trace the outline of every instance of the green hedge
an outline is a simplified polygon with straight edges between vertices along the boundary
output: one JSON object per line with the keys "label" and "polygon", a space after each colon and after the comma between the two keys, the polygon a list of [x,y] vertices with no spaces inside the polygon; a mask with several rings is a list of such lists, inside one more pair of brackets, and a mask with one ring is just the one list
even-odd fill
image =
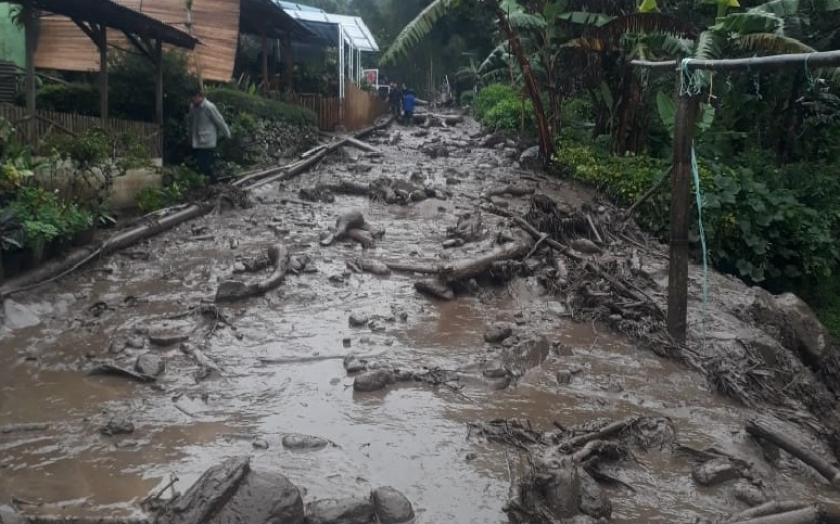
{"label": "green hedge", "polygon": [[[817,279],[825,277],[837,269],[840,256],[835,240],[840,234],[840,216],[837,212],[839,202],[824,200],[819,208],[807,203],[808,191],[794,190],[804,166],[796,165],[776,170],[772,184],[768,183],[769,174],[752,168],[718,165],[700,160],[698,168],[703,200],[703,221],[709,255],[717,269],[736,274],[751,283],[762,283],[771,287],[788,287],[803,279]],[[661,177],[668,165],[666,161],[645,156],[630,156],[618,157],[586,145],[562,141],[555,149],[554,160],[567,175],[603,190],[616,204],[630,206]],[[669,184],[664,184],[662,189],[639,210],[638,219],[641,226],[665,240],[669,221]],[[811,166],[806,168],[813,178],[835,178],[828,166]],[[693,205],[691,215],[695,238],[697,231],[697,214]]]}
{"label": "green hedge", "polygon": [[[36,106],[40,109],[57,112],[74,113],[89,116],[100,116],[100,100],[98,88],[94,84],[80,83],[61,84],[57,83],[43,85],[36,94]],[[25,93],[18,94],[16,101],[18,105],[25,106]]]}
{"label": "green hedge", "polygon": [[475,104],[475,110],[476,118],[485,126],[492,129],[515,132],[522,130],[528,135],[534,134],[536,123],[532,104],[530,100],[523,100],[519,94],[509,86],[500,84],[494,84],[481,89],[476,97]]}
{"label": "green hedge", "polygon": [[207,97],[221,109],[225,110],[226,115],[233,112],[240,113],[247,113],[256,118],[268,120],[282,121],[294,126],[316,126],[317,119],[315,113],[308,109],[237,90],[225,87],[207,88]]}

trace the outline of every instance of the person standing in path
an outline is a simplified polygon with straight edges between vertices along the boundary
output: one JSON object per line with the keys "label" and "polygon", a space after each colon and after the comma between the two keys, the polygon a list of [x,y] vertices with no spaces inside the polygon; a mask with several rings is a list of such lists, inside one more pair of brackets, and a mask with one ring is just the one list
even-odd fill
{"label": "person standing in path", "polygon": [[388,96],[390,106],[392,115],[398,120],[400,119],[403,94],[401,90],[397,86],[396,82],[391,82],[390,89]]}
{"label": "person standing in path", "polygon": [[415,102],[416,100],[412,89],[408,89],[403,98],[403,111],[406,125],[411,125],[413,122],[413,117]]}
{"label": "person standing in path", "polygon": [[213,158],[217,144],[219,133],[226,138],[232,137],[229,128],[216,106],[205,97],[201,89],[195,87],[190,93],[190,103],[188,129],[195,162],[200,173],[212,184],[216,184],[217,178],[213,170]]}

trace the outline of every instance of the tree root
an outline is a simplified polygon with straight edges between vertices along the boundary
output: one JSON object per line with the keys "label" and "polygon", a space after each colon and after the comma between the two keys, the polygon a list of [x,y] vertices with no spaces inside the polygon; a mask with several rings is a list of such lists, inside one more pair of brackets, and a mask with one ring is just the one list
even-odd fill
{"label": "tree root", "polygon": [[220,283],[215,298],[215,303],[230,302],[263,294],[279,286],[283,281],[289,266],[290,258],[288,250],[283,246],[278,244],[269,248],[268,255],[274,266],[274,270],[266,280],[250,283],[246,283],[239,280],[227,280]]}

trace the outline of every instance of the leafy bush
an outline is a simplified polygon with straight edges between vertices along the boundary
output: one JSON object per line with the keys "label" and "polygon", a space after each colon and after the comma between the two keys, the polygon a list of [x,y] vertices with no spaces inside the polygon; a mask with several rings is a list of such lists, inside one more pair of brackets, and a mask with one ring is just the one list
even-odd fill
{"label": "leafy bush", "polygon": [[205,180],[203,176],[182,164],[176,168],[167,170],[163,178],[163,183],[161,187],[148,187],[141,190],[136,198],[139,211],[146,213],[174,205],[182,201],[188,193],[205,185]]}
{"label": "leafy bush", "polygon": [[[88,116],[100,116],[100,100],[98,88],[94,84],[82,83],[71,83],[65,84],[55,83],[53,84],[46,84],[38,90],[36,97],[36,104],[38,108],[56,112],[75,113]],[[19,105],[25,105],[25,94],[21,93],[17,101]]]}
{"label": "leafy bush", "polygon": [[473,106],[476,99],[476,95],[474,91],[469,90],[461,93],[460,98],[460,105],[463,107],[468,107]]}
{"label": "leafy bush", "polygon": [[517,94],[510,86],[502,84],[495,84],[484,87],[480,90],[475,98],[475,111],[476,117],[479,121],[483,121],[487,113],[500,102],[504,100],[518,100]]}
{"label": "leafy bush", "polygon": [[282,121],[297,126],[314,126],[316,122],[316,114],[309,109],[266,98],[235,89],[220,87],[207,89],[207,97],[218,106],[225,116],[235,113],[248,113],[253,117],[268,120]]}
{"label": "leafy bush", "polygon": [[500,101],[487,112],[482,121],[484,125],[492,129],[518,132],[521,129],[526,136],[533,135],[536,128],[536,123],[532,104],[530,100],[524,101],[518,98],[506,98]]}
{"label": "leafy bush", "polygon": [[[698,168],[703,199],[703,221],[710,258],[718,269],[738,275],[749,282],[780,288],[789,287],[802,278],[821,278],[831,273],[838,265],[840,254],[834,240],[840,231],[840,218],[834,208],[818,208],[810,206],[792,190],[763,182],[750,168],[733,168],[700,161]],[[617,157],[585,145],[562,142],[556,147],[554,160],[565,173],[576,179],[598,187],[617,203],[626,206],[632,204],[660,178],[669,164],[665,161],[645,156],[631,156]],[[664,240],[669,224],[670,197],[667,183],[639,210],[638,218],[641,226]],[[692,220],[696,222],[696,211],[692,211]],[[693,227],[696,239],[696,223]]]}

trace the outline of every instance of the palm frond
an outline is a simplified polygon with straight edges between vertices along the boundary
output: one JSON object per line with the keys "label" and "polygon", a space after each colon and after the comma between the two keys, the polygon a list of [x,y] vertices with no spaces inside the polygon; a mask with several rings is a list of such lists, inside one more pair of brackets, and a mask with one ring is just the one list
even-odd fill
{"label": "palm frond", "polygon": [[800,0],[772,0],[770,1],[747,10],[747,13],[766,13],[774,15],[781,18],[797,14],[800,9]]}
{"label": "palm frond", "polygon": [[577,11],[573,11],[560,14],[555,18],[559,21],[564,21],[575,25],[592,26],[599,27],[613,20],[615,18],[606,14]]}
{"label": "palm frond", "polygon": [[564,48],[568,48],[590,52],[595,52],[612,51],[618,48],[611,42],[598,37],[582,37],[567,41],[559,47]]}
{"label": "palm frond", "polygon": [[437,22],[450,10],[460,4],[460,0],[434,0],[411,21],[407,24],[397,36],[392,44],[380,59],[380,65],[386,65],[395,62],[399,57],[406,56],[411,48],[431,32]]}
{"label": "palm frond", "polygon": [[746,13],[732,13],[723,18],[715,27],[726,31],[740,34],[761,33],[781,33],[784,27],[784,20],[774,14],[766,12],[750,12]]}
{"label": "palm frond", "polygon": [[721,58],[725,50],[726,38],[724,34],[715,30],[707,30],[700,34],[696,44],[693,58],[700,60],[712,60]]}
{"label": "palm frond", "polygon": [[735,41],[735,44],[738,49],[748,53],[784,54],[801,53],[811,53],[817,50],[796,39],[773,33],[753,33],[738,37]]}
{"label": "palm frond", "polygon": [[499,62],[505,63],[510,56],[508,49],[508,42],[502,42],[497,47],[492,50],[479,66],[477,70],[481,73],[484,73],[490,70]]}
{"label": "palm frond", "polygon": [[656,33],[669,34],[680,37],[693,37],[696,33],[694,27],[680,18],[668,14],[651,12],[649,13],[635,13],[619,17],[601,26],[597,32],[599,37],[605,39],[617,39],[625,35],[636,33],[649,34]]}
{"label": "palm frond", "polygon": [[663,54],[670,57],[679,58],[685,57],[691,55],[693,48],[693,40],[681,38],[666,34],[653,34],[649,35],[645,35],[640,41],[646,48],[655,53]]}

